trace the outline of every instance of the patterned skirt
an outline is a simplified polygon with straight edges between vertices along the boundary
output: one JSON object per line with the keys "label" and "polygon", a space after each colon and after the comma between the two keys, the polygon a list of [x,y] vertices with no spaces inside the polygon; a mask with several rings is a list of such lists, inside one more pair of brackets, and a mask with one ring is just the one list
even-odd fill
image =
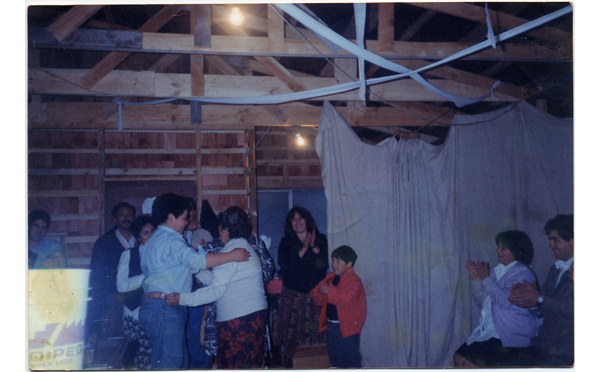
{"label": "patterned skirt", "polygon": [[273,313],[273,337],[274,349],[285,354],[291,353],[292,355],[297,346],[317,344],[325,342],[325,332],[319,333],[318,323],[320,315],[321,307],[317,306],[308,294],[298,292],[283,286],[280,299],[278,311]]}
{"label": "patterned skirt", "polygon": [[255,369],[263,367],[264,355],[263,345],[264,345],[265,328],[268,310],[264,309],[245,316],[227,321],[217,323],[218,333],[218,342],[217,365],[218,369]]}
{"label": "patterned skirt", "polygon": [[141,370],[148,370],[151,366],[151,346],[149,337],[137,319],[130,316],[125,316],[123,323],[123,332],[131,341],[137,341],[139,345],[134,361],[136,369]]}

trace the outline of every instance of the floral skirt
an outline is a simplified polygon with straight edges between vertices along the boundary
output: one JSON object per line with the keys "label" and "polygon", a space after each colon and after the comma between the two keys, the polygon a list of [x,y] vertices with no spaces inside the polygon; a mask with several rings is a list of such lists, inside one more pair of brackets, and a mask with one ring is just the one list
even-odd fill
{"label": "floral skirt", "polygon": [[251,369],[262,368],[264,359],[264,344],[265,328],[267,316],[267,309],[249,314],[245,316],[227,321],[217,323],[218,333],[218,342],[217,365],[218,369]]}

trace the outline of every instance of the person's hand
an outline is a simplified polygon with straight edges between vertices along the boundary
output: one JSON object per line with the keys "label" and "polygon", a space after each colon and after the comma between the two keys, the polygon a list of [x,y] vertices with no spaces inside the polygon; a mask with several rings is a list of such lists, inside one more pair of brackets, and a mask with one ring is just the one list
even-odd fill
{"label": "person's hand", "polygon": [[[523,283],[519,286],[517,286],[514,292],[511,287],[511,293],[508,298],[508,301],[517,306],[526,308],[529,307],[533,307],[537,305],[537,301],[540,295],[539,291],[538,291],[536,282],[534,281],[530,283],[523,279]],[[515,287],[516,284],[512,286]]]}
{"label": "person's hand", "polygon": [[479,279],[484,280],[485,278],[489,277],[490,273],[489,263],[480,261],[477,264],[476,269]]}
{"label": "person's hand", "polygon": [[319,287],[319,292],[322,294],[328,294],[329,289],[331,285],[329,284],[321,284]]}
{"label": "person's hand", "polygon": [[479,280],[479,275],[478,277],[477,269],[475,263],[471,260],[467,260],[466,264],[466,268],[468,272],[471,279],[475,280]]}
{"label": "person's hand", "polygon": [[165,298],[165,301],[168,305],[175,306],[179,305],[180,297],[180,293],[169,293],[171,294],[167,294]]}
{"label": "person's hand", "polygon": [[521,283],[517,282],[518,283],[513,284],[510,289],[510,293],[511,295],[520,293],[521,292],[525,289],[525,285]]}
{"label": "person's hand", "polygon": [[200,244],[203,248],[205,247],[207,243],[203,237],[200,242]]}
{"label": "person's hand", "polygon": [[568,275],[572,282],[573,281],[574,283],[574,264],[572,264],[568,271]]}
{"label": "person's hand", "polygon": [[186,228],[189,231],[194,231],[200,228],[200,223],[197,221],[193,221],[189,223]]}
{"label": "person's hand", "polygon": [[235,249],[231,251],[233,256],[233,262],[241,262],[248,261],[250,257],[250,253],[244,248],[235,248]]}

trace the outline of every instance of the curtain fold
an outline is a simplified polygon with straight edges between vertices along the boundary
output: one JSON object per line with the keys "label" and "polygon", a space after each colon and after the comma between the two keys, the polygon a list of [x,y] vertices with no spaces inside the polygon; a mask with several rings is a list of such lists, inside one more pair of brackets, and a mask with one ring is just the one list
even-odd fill
{"label": "curtain fold", "polygon": [[[467,258],[488,260],[492,265],[496,263],[494,237],[497,232],[512,228],[541,230],[545,221],[563,209],[572,212],[572,165],[560,183],[548,178],[559,168],[569,164],[569,130],[571,134],[570,158],[572,162],[572,128],[568,121],[557,121],[522,103],[479,117],[456,117],[457,124],[471,124],[476,121],[491,120],[485,124],[453,127],[444,145],[435,147],[421,141],[389,139],[375,146],[362,143],[346,121],[329,103],[325,101],[315,147],[320,158],[327,202],[328,238],[332,250],[343,244],[353,247],[358,255],[355,269],[366,289],[368,306],[367,319],[360,338],[364,368],[431,368],[452,366],[452,354],[467,338],[479,317],[470,296],[470,282],[463,264]],[[548,151],[548,144],[558,139],[561,154]],[[564,156],[560,164],[552,164],[556,156]]]}

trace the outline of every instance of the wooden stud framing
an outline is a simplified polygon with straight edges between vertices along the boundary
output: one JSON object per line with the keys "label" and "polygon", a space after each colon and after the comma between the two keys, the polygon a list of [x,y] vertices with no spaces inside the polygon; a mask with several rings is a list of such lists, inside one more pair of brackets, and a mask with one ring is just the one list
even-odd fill
{"label": "wooden stud framing", "polygon": [[87,6],[89,5],[78,5],[74,6],[48,27],[48,31],[60,42],[61,42],[81,25],[103,7],[103,5]]}

